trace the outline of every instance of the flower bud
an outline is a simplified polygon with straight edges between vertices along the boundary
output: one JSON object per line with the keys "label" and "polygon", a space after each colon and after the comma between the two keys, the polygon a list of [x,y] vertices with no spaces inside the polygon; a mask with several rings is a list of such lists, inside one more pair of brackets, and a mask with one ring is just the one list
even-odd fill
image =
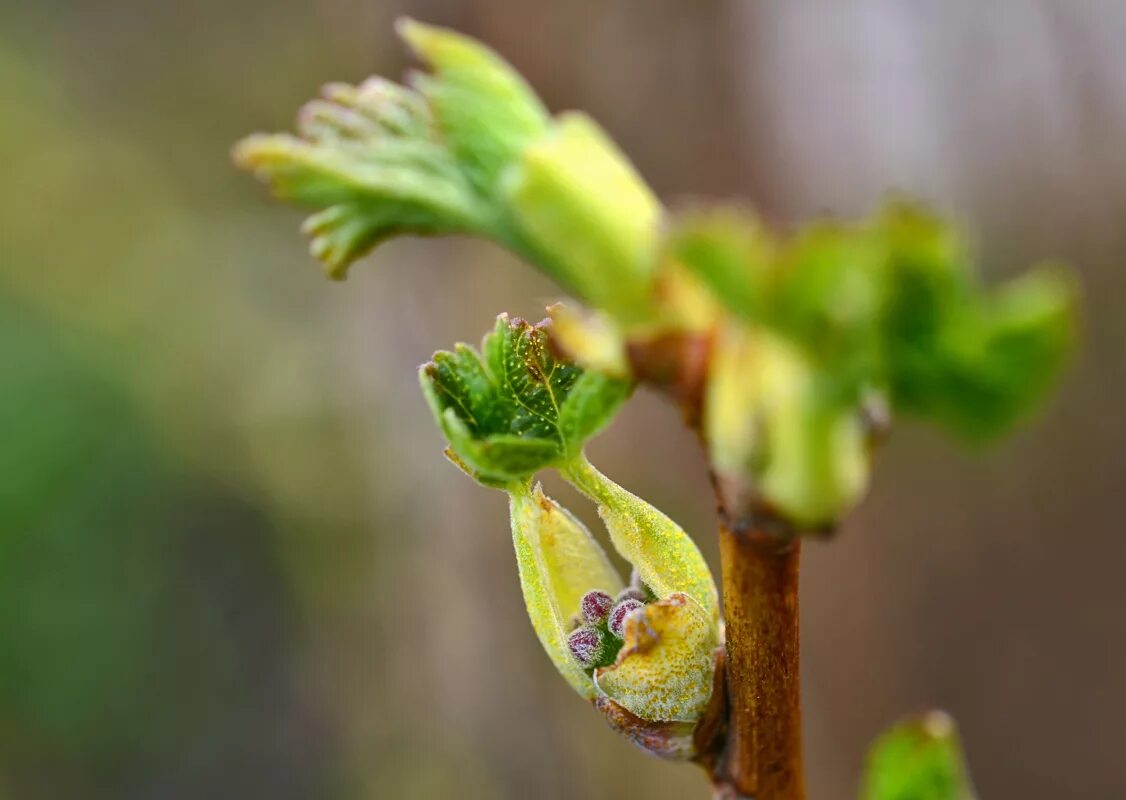
{"label": "flower bud", "polygon": [[[609,698],[639,718],[653,722],[698,722],[703,718],[712,694],[718,631],[709,614],[699,603],[684,593],[674,593],[668,597],[648,605],[638,604],[622,616],[623,643],[613,664],[596,670],[593,678],[600,695]],[[625,600],[621,605],[637,601]]]}
{"label": "flower bud", "polygon": [[618,638],[622,638],[624,634],[624,625],[626,617],[632,612],[636,610],[644,607],[644,603],[639,600],[632,597],[627,597],[615,605],[609,614],[608,623],[608,628],[611,633]]}
{"label": "flower bud", "polygon": [[584,669],[591,669],[612,663],[618,649],[611,643],[610,638],[602,629],[591,626],[583,626],[572,632],[567,639],[567,645],[572,655]]}
{"label": "flower bud", "polygon": [[608,593],[598,590],[592,590],[584,595],[580,603],[580,607],[582,618],[587,624],[592,625],[605,622],[614,605],[614,600]]}

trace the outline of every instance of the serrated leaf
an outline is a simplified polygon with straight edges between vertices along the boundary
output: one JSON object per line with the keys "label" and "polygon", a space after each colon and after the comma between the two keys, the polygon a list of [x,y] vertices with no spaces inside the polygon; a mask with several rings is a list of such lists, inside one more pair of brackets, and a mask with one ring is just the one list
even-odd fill
{"label": "serrated leaf", "polygon": [[940,712],[931,712],[917,719],[907,720],[881,736],[873,746],[869,754],[864,782],[860,795],[861,800],[974,800],[975,795],[969,779],[954,723],[949,716]]}
{"label": "serrated leaf", "polygon": [[627,617],[624,626],[624,644],[614,665],[595,671],[595,684],[599,692],[645,720],[694,722],[699,720],[707,707],[712,690],[715,655],[718,640],[714,619],[694,600],[684,593],[675,593],[664,599],[644,606]]}
{"label": "serrated leaf", "polygon": [[523,233],[542,251],[552,254],[551,264],[546,266],[556,279],[583,300],[608,312],[624,323],[644,320],[652,305],[651,293],[661,205],[624,155],[594,121],[583,114],[563,114],[549,134],[527,148],[505,179],[504,192]]}
{"label": "serrated leaf", "polygon": [[816,222],[779,241],[764,237],[752,215],[731,210],[694,213],[676,225],[666,244],[673,258],[698,275],[735,318],[719,328],[706,394],[705,431],[721,487],[761,499],[800,526],[818,528],[837,520],[861,495],[867,482],[871,403],[938,422],[971,439],[986,439],[1007,431],[1046,395],[1074,344],[1074,288],[1063,270],[1036,270],[993,292],[978,285],[958,231],[919,207],[893,201],[870,220],[857,223]]}
{"label": "serrated leaf", "polygon": [[564,439],[571,442],[584,442],[597,433],[628,396],[631,385],[626,381],[595,372],[584,372],[573,384],[566,402],[560,410],[558,421],[559,430]]}
{"label": "serrated leaf", "polygon": [[491,49],[457,32],[405,20],[398,25],[401,35],[434,72],[411,76],[411,89],[374,77],[357,87],[332,82],[299,114],[299,135],[256,135],[243,140],[234,149],[234,162],[270,183],[280,198],[313,206],[321,211],[306,224],[313,254],[325,264],[331,277],[343,277],[349,265],[383,240],[399,235],[471,234],[491,239],[539,267],[567,288],[636,321],[642,319],[653,288],[651,279],[660,206],[625,158],[592,121],[574,113],[555,121],[520,75]]}
{"label": "serrated leaf", "polygon": [[357,87],[335,82],[324,87],[321,98],[307,103],[298,116],[299,135],[252,135],[235,146],[234,161],[269,183],[280,198],[323,209],[306,224],[313,254],[325,263],[331,277],[342,277],[349,265],[383,240],[399,235],[473,234],[488,237],[539,264],[552,261],[519,233],[494,188],[499,175],[531,142],[547,133],[550,120],[545,109],[520,76],[497,55],[476,41],[453,32],[404,19],[398,30],[436,73],[416,76],[410,89],[380,78],[369,79]]}
{"label": "serrated leaf", "polygon": [[459,461],[470,473],[490,485],[525,479],[537,470],[579,453],[584,442],[602,429],[632,389],[627,381],[582,371],[578,366],[554,356],[548,340],[547,322],[536,325],[501,314],[494,329],[484,340],[481,353],[466,345],[458,345],[453,352],[440,352],[420,370],[421,384],[435,416]]}
{"label": "serrated leaf", "polygon": [[994,296],[962,310],[942,331],[934,342],[897,344],[902,359],[893,384],[897,404],[930,418],[971,439],[983,440],[1005,432],[1040,402],[1055,381],[1075,343],[1074,292],[1070,278],[1060,270],[1047,268],[1031,272],[1000,288]]}
{"label": "serrated leaf", "polygon": [[591,678],[572,656],[567,645],[570,618],[578,612],[581,596],[592,589],[614,595],[622,589],[622,581],[591,534],[580,522],[553,500],[545,496],[538,485],[530,491],[526,484],[518,484],[509,491],[511,525],[522,590],[529,617],[539,640],[555,666],[577,692],[589,699],[596,695]]}
{"label": "serrated leaf", "polygon": [[496,210],[480,197],[448,151],[432,135],[428,121],[415,116],[422,112],[406,103],[401,94],[332,84],[325,93],[334,100],[313,101],[301,115],[305,138],[286,134],[250,136],[237,144],[233,152],[235,163],[269,183],[278,197],[322,209],[305,223],[304,231],[312,237],[311,252],[326,265],[331,277],[342,277],[348,265],[386,238],[401,234],[490,233],[495,227]]}

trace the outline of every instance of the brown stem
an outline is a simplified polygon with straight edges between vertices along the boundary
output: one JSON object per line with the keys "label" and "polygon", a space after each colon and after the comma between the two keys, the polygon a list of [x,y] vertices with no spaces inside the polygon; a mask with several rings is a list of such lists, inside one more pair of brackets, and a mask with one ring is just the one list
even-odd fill
{"label": "brown stem", "polygon": [[798,598],[800,539],[784,539],[757,530],[741,531],[721,524],[720,535],[725,620],[729,724],[724,758],[714,778],[719,797],[761,800],[805,800],[805,790],[802,766],[799,660],[799,602]]}

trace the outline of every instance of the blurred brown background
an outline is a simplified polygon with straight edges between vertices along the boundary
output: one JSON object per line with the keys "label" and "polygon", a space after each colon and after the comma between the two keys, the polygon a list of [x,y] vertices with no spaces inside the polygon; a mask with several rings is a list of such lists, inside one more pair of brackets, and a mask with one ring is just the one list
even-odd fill
{"label": "blurred brown background", "polygon": [[[852,798],[867,742],[902,713],[939,705],[959,719],[983,798],[1126,797],[1126,414],[1126,50],[1126,6],[1119,2],[839,2],[428,0],[192,0],[5,0],[0,18],[0,798],[678,798],[708,796],[695,769],[651,761],[619,739],[555,677],[523,616],[501,495],[480,490],[447,466],[413,372],[436,348],[479,337],[499,310],[536,317],[555,289],[496,248],[472,241],[395,241],[356,267],[347,285],[325,282],[296,232],[299,213],[269,205],[261,188],[229,167],[227,147],[246,131],[287,128],[296,109],[323,81],[399,73],[408,65],[390,27],[401,12],[456,26],[491,43],[518,65],[553,108],[586,107],[609,128],[664,197],[744,195],[783,225],[823,212],[861,214],[894,188],[929,199],[967,226],[988,279],[1008,275],[1045,256],[1069,260],[1081,271],[1085,295],[1083,350],[1046,413],[994,453],[967,453],[931,431],[901,424],[883,456],[870,497],[832,544],[808,546],[803,591],[807,760],[814,799]],[[684,522],[712,558],[711,506],[699,456],[668,406],[640,395],[592,450],[605,471]]]}

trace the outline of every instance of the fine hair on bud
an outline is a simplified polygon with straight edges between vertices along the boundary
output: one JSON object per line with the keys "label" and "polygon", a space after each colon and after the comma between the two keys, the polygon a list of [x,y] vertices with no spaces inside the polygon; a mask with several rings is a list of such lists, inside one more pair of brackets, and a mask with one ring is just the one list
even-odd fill
{"label": "fine hair on bud", "polygon": [[631,586],[624,589],[620,592],[615,599],[615,604],[626,599],[632,599],[642,603],[648,602],[650,598],[644,590],[640,588]]}
{"label": "fine hair on bud", "polygon": [[598,590],[593,590],[586,593],[581,599],[580,608],[583,619],[587,624],[594,625],[605,622],[615,602],[609,594]]}
{"label": "fine hair on bud", "polygon": [[[656,595],[653,591],[641,578],[640,573],[635,566],[631,571],[630,584],[623,593],[630,592],[629,596],[633,596],[641,602],[646,603],[654,601],[658,599]],[[621,595],[618,599],[622,599]]]}
{"label": "fine hair on bud", "polygon": [[590,669],[607,664],[609,647],[608,636],[603,630],[589,626],[583,626],[571,632],[567,639],[567,645],[572,655],[584,669]]}
{"label": "fine hair on bud", "polygon": [[617,603],[611,611],[608,620],[608,626],[609,630],[612,634],[620,639],[624,634],[624,624],[626,617],[636,609],[640,609],[644,607],[644,603],[632,598],[626,598]]}

